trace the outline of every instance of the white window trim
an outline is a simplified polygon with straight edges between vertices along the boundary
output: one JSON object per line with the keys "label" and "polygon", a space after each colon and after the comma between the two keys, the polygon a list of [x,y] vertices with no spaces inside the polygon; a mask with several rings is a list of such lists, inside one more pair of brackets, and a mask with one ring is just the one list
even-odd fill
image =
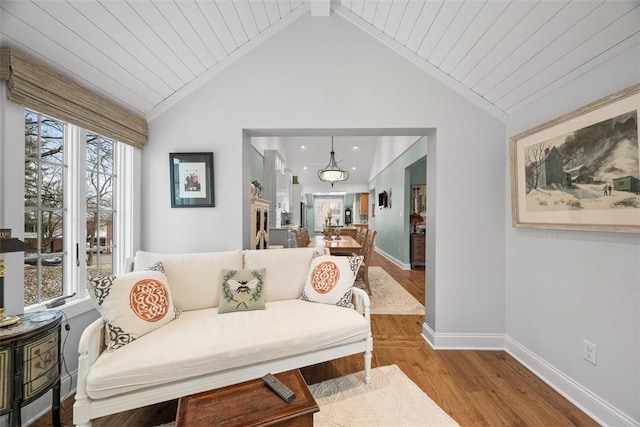
{"label": "white window trim", "polygon": [[[67,299],[65,305],[55,308],[63,312],[70,319],[93,310],[94,306],[87,293],[86,284],[87,271],[86,264],[87,255],[83,244],[86,240],[86,203],[80,201],[80,194],[84,195],[86,186],[86,169],[78,167],[86,164],[86,145],[81,142],[86,141],[86,130],[67,123],[65,134],[65,158],[69,159],[66,170],[66,182],[64,203],[65,237],[64,242],[65,264],[63,270],[63,296],[77,293],[74,297]],[[134,194],[139,182],[136,166],[140,166],[139,150],[126,144],[116,144],[114,173],[117,177],[114,192],[117,219],[114,231],[117,235],[116,246],[112,255],[113,269],[114,274],[125,272],[126,258],[132,257],[139,238],[139,233],[134,232],[138,227],[137,213],[139,208]],[[22,307],[25,313],[46,310],[47,301],[36,304]],[[24,157],[24,140],[22,140],[22,154]],[[24,174],[21,187],[24,188]],[[20,228],[24,229],[24,221]],[[24,129],[24,120],[21,127]],[[78,205],[77,209],[71,208]]]}

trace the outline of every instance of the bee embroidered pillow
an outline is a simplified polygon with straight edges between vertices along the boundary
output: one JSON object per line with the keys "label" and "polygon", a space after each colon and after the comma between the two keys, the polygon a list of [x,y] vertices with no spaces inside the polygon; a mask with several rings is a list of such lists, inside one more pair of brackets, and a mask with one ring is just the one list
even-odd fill
{"label": "bee embroidered pillow", "polygon": [[113,351],[166,324],[177,318],[181,314],[174,307],[167,280],[161,264],[157,263],[151,270],[126,273],[118,276],[109,275],[96,277],[88,281],[87,286],[90,296],[105,322],[108,334],[105,334],[105,342],[108,351]]}
{"label": "bee embroidered pillow", "polygon": [[239,311],[262,310],[266,308],[264,293],[264,286],[265,268],[260,269],[249,269],[245,270],[227,269],[222,269],[220,280],[221,284],[220,301],[218,309],[219,314]]}
{"label": "bee embroidered pillow", "polygon": [[353,308],[352,299],[352,287],[355,281],[358,270],[363,260],[363,256],[340,256],[322,255],[312,260],[307,280],[301,298],[306,301],[336,305],[349,308]]}

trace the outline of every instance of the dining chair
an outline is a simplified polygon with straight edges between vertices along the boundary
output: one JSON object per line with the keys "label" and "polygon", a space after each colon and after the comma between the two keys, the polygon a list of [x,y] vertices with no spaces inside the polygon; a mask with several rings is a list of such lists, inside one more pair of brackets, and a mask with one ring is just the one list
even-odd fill
{"label": "dining chair", "polygon": [[366,240],[361,250],[361,254],[364,258],[362,263],[359,269],[357,274],[357,278],[361,278],[365,284],[366,289],[369,295],[371,295],[371,290],[369,282],[368,271],[368,266],[370,265],[371,261],[372,252],[375,245],[375,238],[377,233],[376,229],[368,231]]}
{"label": "dining chair", "polygon": [[370,233],[368,229],[360,228],[361,232],[359,236],[356,240],[360,244],[362,248],[360,252],[360,254],[364,256],[364,248],[366,245],[368,239],[367,238],[368,234]]}
{"label": "dining chair", "polygon": [[302,247],[306,247],[308,245],[304,245],[304,242],[302,229],[298,228],[299,229],[294,229],[294,233],[297,247],[302,248]]}
{"label": "dining chair", "polygon": [[301,233],[302,242],[303,246],[300,247],[306,247],[310,244],[310,240],[309,235],[308,228],[305,227],[300,229]]}
{"label": "dining chair", "polygon": [[356,230],[356,232],[354,238],[357,242],[360,242],[360,237],[363,229],[360,227],[359,226]]}

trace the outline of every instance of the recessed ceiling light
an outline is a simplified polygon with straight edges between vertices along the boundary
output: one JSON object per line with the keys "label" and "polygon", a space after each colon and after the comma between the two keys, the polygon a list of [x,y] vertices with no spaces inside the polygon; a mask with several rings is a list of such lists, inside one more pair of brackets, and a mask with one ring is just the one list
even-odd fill
{"label": "recessed ceiling light", "polygon": [[305,166],[302,168],[305,170],[309,169]]}
{"label": "recessed ceiling light", "polygon": [[358,150],[359,148],[360,147],[356,145],[354,146],[353,147],[354,150]]}
{"label": "recessed ceiling light", "polygon": [[350,169],[355,170],[356,170],[356,167],[354,166]]}
{"label": "recessed ceiling light", "polygon": [[306,148],[306,146],[305,145],[301,145],[300,149],[301,148],[303,150],[307,149]]}

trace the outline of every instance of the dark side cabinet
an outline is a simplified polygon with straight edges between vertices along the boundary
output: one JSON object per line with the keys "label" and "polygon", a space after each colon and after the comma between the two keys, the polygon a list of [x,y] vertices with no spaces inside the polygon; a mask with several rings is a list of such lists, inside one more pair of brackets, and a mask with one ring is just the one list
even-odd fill
{"label": "dark side cabinet", "polygon": [[425,234],[421,233],[412,233],[410,236],[410,260],[412,269],[416,266],[425,267]]}
{"label": "dark side cabinet", "polygon": [[20,408],[53,389],[52,415],[52,424],[60,427],[60,376],[61,372],[60,355],[61,311],[47,311],[30,313],[19,316],[21,321],[11,326],[0,328],[0,367],[1,371],[0,382],[0,415],[11,413],[11,426],[21,426]]}

